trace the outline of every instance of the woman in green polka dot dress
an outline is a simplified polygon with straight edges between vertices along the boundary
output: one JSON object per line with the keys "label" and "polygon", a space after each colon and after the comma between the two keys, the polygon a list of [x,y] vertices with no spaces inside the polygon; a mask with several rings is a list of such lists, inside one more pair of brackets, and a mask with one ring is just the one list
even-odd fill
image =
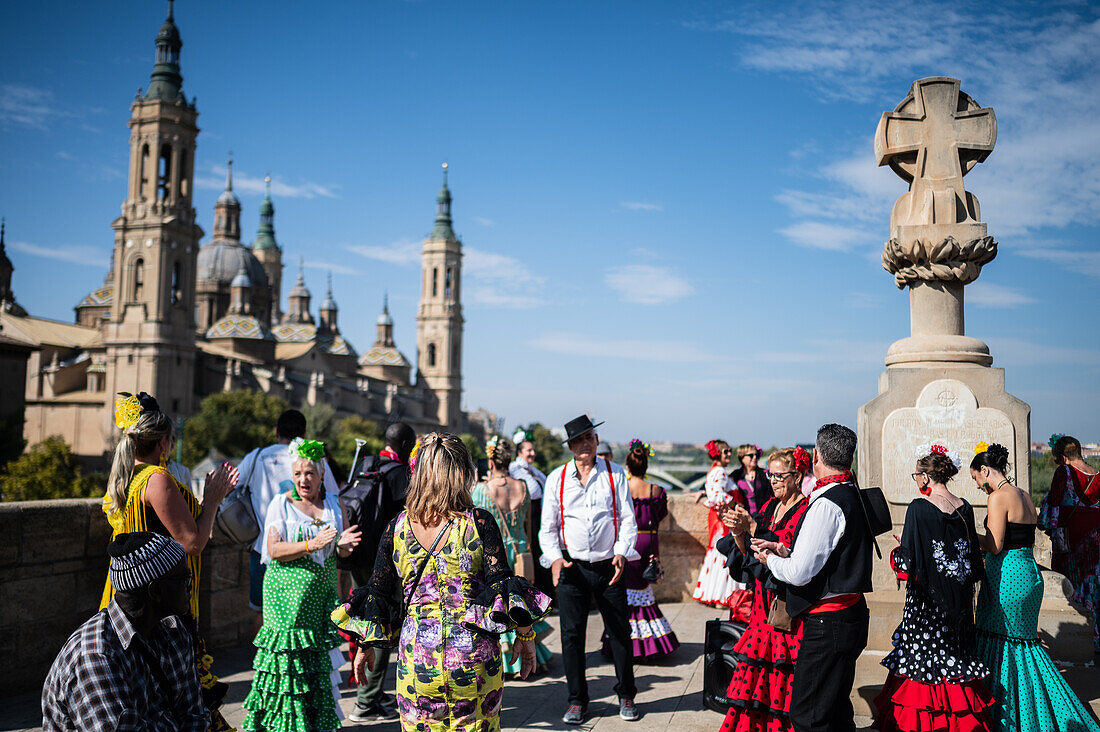
{"label": "woman in green polka dot dress", "polygon": [[1064,680],[1039,642],[1037,631],[1038,616],[1043,594],[1043,580],[1033,555],[1037,512],[1029,496],[1011,483],[1006,476],[1009,452],[1003,445],[979,442],[969,470],[978,487],[989,495],[986,534],[978,539],[987,554],[985,561],[986,577],[979,595],[976,617],[978,655],[990,670],[989,684],[997,702],[997,723],[1002,732],[1100,732],[1100,728]]}
{"label": "woman in green polka dot dress", "polygon": [[254,641],[258,649],[254,661],[255,673],[252,688],[243,705],[248,711],[243,729],[258,732],[323,732],[339,728],[342,715],[338,702],[339,668],[344,661],[339,649],[339,638],[329,620],[330,613],[339,605],[335,553],[346,557],[361,539],[357,526],[347,527],[336,495],[326,496],[322,483],[324,447],[320,442],[298,438],[290,444],[294,488],[287,494],[276,495],[269,506],[264,531],[267,538],[260,560],[268,566],[263,582],[263,625]]}

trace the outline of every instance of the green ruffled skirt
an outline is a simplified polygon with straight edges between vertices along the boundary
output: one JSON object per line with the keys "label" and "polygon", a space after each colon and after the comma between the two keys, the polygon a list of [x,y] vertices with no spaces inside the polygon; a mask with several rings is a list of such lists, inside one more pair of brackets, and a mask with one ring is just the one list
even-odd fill
{"label": "green ruffled skirt", "polygon": [[991,671],[988,682],[999,706],[998,727],[1001,732],[1100,732],[1100,728],[1066,682],[1038,640],[1037,627],[1043,592],[1043,580],[1030,546],[986,556],[986,576],[979,597],[975,622],[977,631],[977,654]]}
{"label": "green ruffled skirt", "polygon": [[248,711],[243,729],[258,732],[326,732],[340,727],[342,715],[337,704],[340,658],[337,654],[340,640],[328,617],[338,604],[335,558],[329,557],[322,567],[307,556],[289,562],[271,561],[265,574],[263,593],[263,626],[254,641],[257,651],[253,665],[255,672],[251,690],[243,704]]}

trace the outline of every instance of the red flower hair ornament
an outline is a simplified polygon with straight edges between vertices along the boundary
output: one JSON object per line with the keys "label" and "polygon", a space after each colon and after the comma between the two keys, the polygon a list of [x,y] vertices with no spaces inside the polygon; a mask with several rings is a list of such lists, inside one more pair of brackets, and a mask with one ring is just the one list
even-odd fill
{"label": "red flower hair ornament", "polygon": [[720,455],[720,449],[716,441],[712,439],[705,444],[705,448],[707,453],[709,457],[713,459],[717,459]]}
{"label": "red flower hair ornament", "polygon": [[812,462],[810,453],[800,446],[795,446],[792,456],[794,469],[799,471],[804,472],[810,468]]}

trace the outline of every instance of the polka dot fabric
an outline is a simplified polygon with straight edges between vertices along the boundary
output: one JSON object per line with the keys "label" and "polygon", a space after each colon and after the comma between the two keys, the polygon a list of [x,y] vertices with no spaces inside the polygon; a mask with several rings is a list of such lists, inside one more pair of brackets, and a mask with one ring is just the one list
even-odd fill
{"label": "polka dot fabric", "polygon": [[1031,547],[1022,547],[986,557],[986,580],[979,595],[976,623],[978,635],[977,652],[991,671],[991,686],[999,710],[996,716],[997,729],[1007,732],[1100,732],[1100,728],[1064,680],[1037,639],[1038,616],[1043,594],[1043,581]]}

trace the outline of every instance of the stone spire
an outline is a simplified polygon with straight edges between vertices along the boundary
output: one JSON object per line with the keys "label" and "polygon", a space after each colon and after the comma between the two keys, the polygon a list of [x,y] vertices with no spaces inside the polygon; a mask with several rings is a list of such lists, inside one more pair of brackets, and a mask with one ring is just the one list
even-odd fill
{"label": "stone spire", "polygon": [[451,240],[456,239],[452,226],[451,211],[452,198],[447,183],[449,165],[445,161],[442,165],[443,173],[443,184],[437,197],[437,214],[434,228],[428,238],[437,240]]}
{"label": "stone spire", "polygon": [[290,291],[288,295],[288,311],[284,322],[293,323],[314,323],[313,318],[309,311],[311,294],[304,282],[304,258],[300,258],[299,272],[295,286]]}
{"label": "stone spire", "polygon": [[14,268],[12,263],[6,254],[5,241],[6,220],[0,217],[0,306],[10,301],[14,301],[14,296],[11,289],[11,281]]}
{"label": "stone spire", "polygon": [[388,311],[388,291],[384,296],[383,310],[377,320],[377,334],[374,346],[391,348],[395,346],[393,335],[393,329],[394,325],[393,320]]}
{"label": "stone spire", "polygon": [[182,91],[182,76],[180,70],[179,60],[182,43],[179,31],[174,22],[173,13],[173,0],[169,0],[168,14],[156,37],[156,59],[149,87],[144,96],[145,101],[157,100],[169,102],[182,102],[186,104]]}
{"label": "stone spire", "polygon": [[274,208],[271,196],[271,179],[269,174],[265,179],[266,194],[260,206],[260,223],[253,245],[253,250],[278,249],[276,240],[273,221],[274,217]]}
{"label": "stone spire", "polygon": [[238,270],[230,285],[231,299],[230,312],[237,314],[248,314],[251,310],[251,298],[252,282],[247,272],[244,259],[242,256]]}
{"label": "stone spire", "polygon": [[339,333],[337,322],[337,317],[338,309],[332,293],[332,274],[330,270],[328,274],[327,291],[325,300],[322,302],[320,310],[320,323],[321,329],[330,333],[335,334]]}
{"label": "stone spire", "polygon": [[233,191],[232,182],[232,154],[230,152],[227,163],[226,188],[217,200],[215,207],[215,216],[214,239],[239,243],[241,231],[240,225],[241,203]]}

